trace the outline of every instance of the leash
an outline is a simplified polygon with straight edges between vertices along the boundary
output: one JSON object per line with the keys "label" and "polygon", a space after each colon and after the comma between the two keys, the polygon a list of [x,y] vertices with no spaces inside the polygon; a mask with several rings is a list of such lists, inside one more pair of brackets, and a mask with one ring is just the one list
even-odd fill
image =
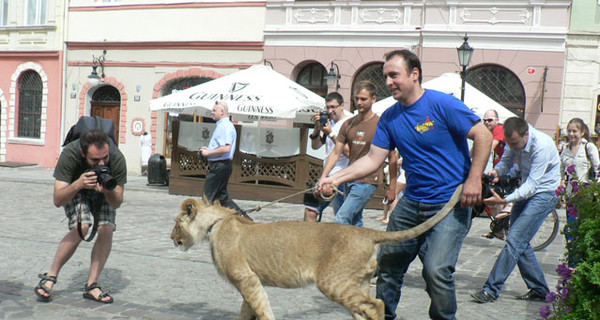
{"label": "leash", "polygon": [[[292,194],[276,200],[270,202],[263,205],[259,205],[254,208],[246,210],[241,211],[239,214],[243,216],[252,220],[247,214],[255,211],[259,211],[263,208],[281,201],[295,196],[301,194],[311,191],[316,198],[317,196],[317,186],[312,187]],[[332,185],[331,187],[335,191],[329,196],[325,196],[321,194],[318,197],[320,197],[326,201],[331,201],[338,193],[342,193],[337,187]]]}

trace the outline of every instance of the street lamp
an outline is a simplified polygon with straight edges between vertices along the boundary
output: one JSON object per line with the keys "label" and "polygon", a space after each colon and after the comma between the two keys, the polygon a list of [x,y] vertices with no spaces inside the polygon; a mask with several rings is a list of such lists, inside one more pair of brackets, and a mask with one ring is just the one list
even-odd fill
{"label": "street lamp", "polygon": [[331,66],[328,73],[326,74],[324,78],[326,79],[328,88],[329,87],[331,87],[335,86],[335,90],[337,91],[340,87],[339,82],[339,80],[341,77],[338,65],[332,61]]}
{"label": "street lamp", "polygon": [[464,37],[464,41],[462,44],[457,50],[458,55],[459,63],[462,67],[461,78],[462,78],[461,91],[461,101],[465,102],[464,101],[465,85],[467,72],[467,68],[470,64],[474,48],[470,47],[468,43],[468,37],[466,33]]}
{"label": "street lamp", "polygon": [[[93,86],[97,85],[100,81],[104,79],[105,76],[104,71],[104,65],[106,50],[103,50],[102,56],[96,57],[93,55],[92,67],[92,71],[90,75],[88,77],[88,83],[92,86]],[[99,65],[100,67],[101,75],[99,76],[97,72],[97,69]]]}

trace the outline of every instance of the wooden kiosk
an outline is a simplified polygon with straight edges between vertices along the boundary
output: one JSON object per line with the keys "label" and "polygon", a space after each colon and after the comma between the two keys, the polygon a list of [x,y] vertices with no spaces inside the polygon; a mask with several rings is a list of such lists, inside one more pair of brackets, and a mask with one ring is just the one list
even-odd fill
{"label": "wooden kiosk", "polygon": [[[322,172],[322,160],[307,154],[306,149],[309,128],[305,125],[300,126],[300,153],[293,156],[272,158],[262,157],[240,151],[241,125],[236,125],[238,136],[235,154],[233,160],[233,171],[229,181],[228,189],[230,196],[234,199],[265,201],[274,201],[306,189],[316,184]],[[198,156],[197,151],[186,148],[179,145],[180,120],[174,120],[173,125],[173,145],[169,183],[169,194],[201,196],[208,168],[208,161],[204,158]],[[380,187],[366,207],[383,209],[382,200],[385,195],[385,187]],[[285,202],[296,203],[302,203],[303,195],[299,195],[286,199]]]}

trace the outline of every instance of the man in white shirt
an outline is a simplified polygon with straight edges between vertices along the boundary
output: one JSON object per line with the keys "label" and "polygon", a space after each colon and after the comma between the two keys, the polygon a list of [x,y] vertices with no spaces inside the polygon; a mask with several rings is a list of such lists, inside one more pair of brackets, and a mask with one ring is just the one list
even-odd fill
{"label": "man in white shirt", "polygon": [[[311,147],[316,150],[325,144],[326,148],[326,155],[323,161],[323,167],[335,146],[335,139],[344,121],[351,117],[351,113],[345,110],[343,98],[338,92],[331,92],[326,97],[326,108],[328,119],[322,118],[320,113],[315,114],[312,118],[315,124],[313,132],[309,137],[311,140]],[[332,201],[325,201],[317,199],[312,193],[306,193],[304,199],[305,209],[304,220],[314,222],[320,221],[323,210],[331,203],[335,214],[343,202],[343,194],[339,193],[334,197]],[[349,160],[347,156],[349,151],[347,144],[342,154],[330,174],[332,174],[346,167]],[[343,185],[338,188],[343,192]]]}

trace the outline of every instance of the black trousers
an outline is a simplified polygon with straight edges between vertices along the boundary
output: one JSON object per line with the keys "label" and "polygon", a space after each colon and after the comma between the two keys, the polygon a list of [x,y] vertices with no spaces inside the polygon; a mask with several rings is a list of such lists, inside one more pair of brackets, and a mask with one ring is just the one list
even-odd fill
{"label": "black trousers", "polygon": [[209,167],[209,171],[207,175],[203,193],[207,200],[211,202],[218,200],[222,206],[232,208],[239,212],[242,211],[233,200],[229,197],[227,189],[228,181],[232,173],[233,166],[231,160],[221,160],[219,161],[211,161]]}

